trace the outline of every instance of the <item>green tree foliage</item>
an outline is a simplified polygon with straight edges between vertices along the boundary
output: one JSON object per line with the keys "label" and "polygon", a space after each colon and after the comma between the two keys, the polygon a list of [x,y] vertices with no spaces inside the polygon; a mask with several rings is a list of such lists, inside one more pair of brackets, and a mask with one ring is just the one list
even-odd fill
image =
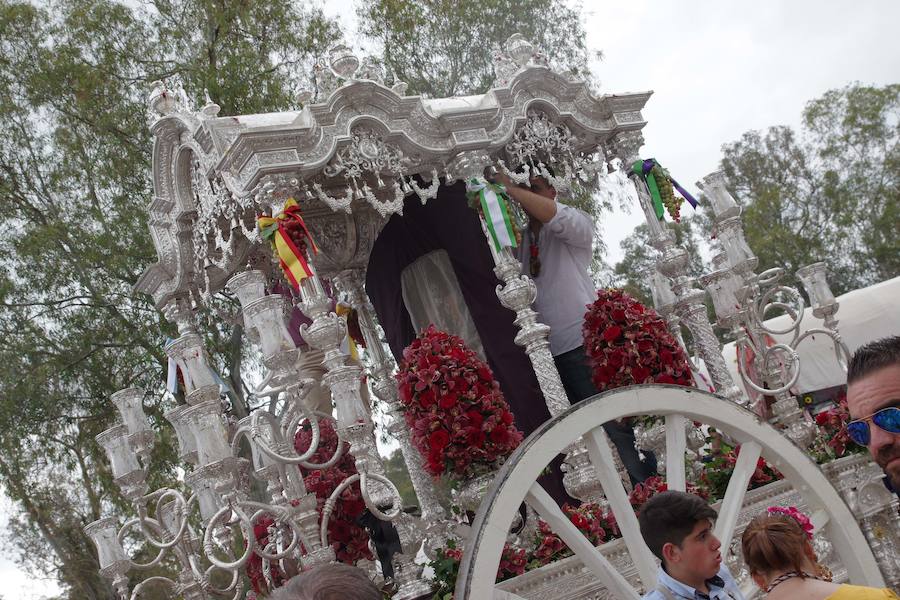
{"label": "green tree foliage", "polygon": [[[0,260],[0,328],[4,342],[0,349],[0,485],[23,511],[6,532],[19,550],[27,568],[56,576],[68,598],[112,598],[111,588],[99,577],[93,547],[80,528],[114,510],[126,509],[111,480],[106,461],[93,438],[115,418],[108,395],[132,384],[148,390],[145,409],[162,435],[154,453],[153,486],[173,476],[174,454],[160,399],[164,368],[163,331],[171,333],[147,298],[133,296],[131,286],[155,256],[146,227],[146,207],[153,196],[148,176],[152,145],[146,119],[145,96],[151,81],[176,75],[182,78],[190,95],[202,105],[205,87],[224,111],[249,113],[288,108],[297,82],[309,76],[311,64],[339,32],[319,11],[285,0],[258,3],[187,0],[123,3],[101,0],[30,2],[0,0]],[[241,341],[226,324],[208,331],[215,360],[225,376]]]}
{"label": "green tree foliage", "polygon": [[[637,227],[634,232],[620,243],[624,258],[614,266],[614,280],[615,284],[646,305],[653,307],[649,273],[655,268],[659,254],[651,244],[649,230],[645,223]],[[695,277],[704,273],[704,266],[700,251],[702,240],[698,225],[698,220],[694,218],[682,218],[680,223],[667,223],[674,232],[677,244],[688,251],[690,258],[689,266],[690,274]]]}
{"label": "green tree foliage", "polygon": [[439,97],[485,93],[493,80],[491,49],[502,45],[509,36],[517,32],[545,51],[554,63],[576,74],[587,76],[587,52],[584,29],[580,16],[580,7],[553,0],[488,0],[479,2],[448,0],[360,0],[357,7],[362,32],[380,46],[381,59],[396,79],[409,85],[408,93]]}
{"label": "green tree foliage", "polygon": [[799,134],[789,127],[775,126],[764,132],[748,131],[737,141],[724,145],[722,165],[733,193],[744,206],[744,227],[748,243],[760,259],[760,269],[783,265],[789,273],[816,260],[828,262],[832,287],[836,294],[900,275],[900,107],[900,84],[872,88],[856,84],[830,91],[807,104],[803,114],[803,128]]}
{"label": "green tree foliage", "polygon": [[396,450],[388,457],[384,461],[385,474],[398,489],[400,493],[404,506],[412,506],[417,505],[417,501],[408,470],[400,450]]}

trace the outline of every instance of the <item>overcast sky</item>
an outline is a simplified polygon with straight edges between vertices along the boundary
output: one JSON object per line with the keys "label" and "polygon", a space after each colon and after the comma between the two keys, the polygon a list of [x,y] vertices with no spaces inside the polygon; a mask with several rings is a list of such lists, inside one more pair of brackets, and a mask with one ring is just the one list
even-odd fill
{"label": "overcast sky", "polygon": [[[798,127],[804,103],[833,88],[842,87],[853,81],[877,85],[900,82],[900,44],[896,27],[900,19],[900,0],[869,1],[805,0],[741,2],[706,1],[672,2],[633,0],[626,2],[586,2],[585,20],[590,49],[604,51],[604,60],[593,65],[606,93],[651,90],[655,91],[644,112],[646,120],[644,155],[658,158],[683,185],[696,192],[694,182],[718,167],[721,144],[738,139],[744,131],[782,124]],[[35,600],[55,587],[20,573],[6,555],[0,558],[0,594],[7,600]],[[618,244],[642,219],[637,208],[629,214],[614,214],[603,224],[612,263],[621,256]],[[349,32],[355,27],[351,1],[329,2],[325,11],[340,18]]]}

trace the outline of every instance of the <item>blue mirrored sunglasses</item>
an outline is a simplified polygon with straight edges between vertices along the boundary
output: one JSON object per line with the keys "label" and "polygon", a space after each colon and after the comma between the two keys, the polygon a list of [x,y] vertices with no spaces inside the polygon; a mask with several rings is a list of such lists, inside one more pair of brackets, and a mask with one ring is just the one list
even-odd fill
{"label": "blue mirrored sunglasses", "polygon": [[886,432],[894,434],[900,433],[900,408],[896,407],[889,407],[878,411],[867,418],[852,421],[847,424],[847,431],[850,438],[856,443],[863,446],[868,446],[871,438],[871,434],[869,421]]}

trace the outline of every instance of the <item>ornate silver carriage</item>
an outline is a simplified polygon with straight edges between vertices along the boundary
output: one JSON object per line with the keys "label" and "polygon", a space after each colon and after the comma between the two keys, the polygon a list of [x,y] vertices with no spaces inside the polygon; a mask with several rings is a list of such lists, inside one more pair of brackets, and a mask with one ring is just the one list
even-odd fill
{"label": "ornate silver carriage", "polygon": [[[739,210],[716,172],[701,183],[711,202],[723,251],[721,268],[702,279],[715,302],[719,321],[756,347],[762,373],[747,383],[776,397],[774,427],[747,409],[746,395],[730,376],[704,305],[704,293],[687,274],[685,253],[654,213],[645,183],[622,168],[637,161],[645,122],[640,112],[651,93],[595,95],[587,84],[551,70],[541,52],[516,35],[496,59],[496,81],[488,94],[435,100],[403,95],[404,85],[386,86],[345,48],[336,48],[319,97],[301,93],[295,112],[223,117],[212,102],[196,110],[177,86],[159,85],[150,96],[154,191],[148,222],[158,257],[136,284],[180,330],[167,352],[184,374],[186,404],[166,413],[179,439],[182,460],[192,465],[185,478],[190,498],[173,488],[148,492],[145,466],[154,438],[141,409],[142,391],[124,390],[113,397],[123,421],[97,438],[108,452],[116,480],[138,514],[122,527],[111,517],[86,528],[97,544],[102,569],[124,598],[139,596],[148,585],[162,585],[172,598],[244,597],[241,571],[254,554],[267,566],[291,559],[308,566],[334,560],[325,525],[339,493],[330,498],[321,517],[296,466],[327,468],[344,451],[352,452],[358,472],[344,483],[359,486],[368,511],[395,526],[404,550],[394,558],[397,599],[427,597],[431,588],[418,555],[457,535],[465,548],[455,598],[632,598],[655,585],[656,562],[642,542],[615,457],[600,426],[607,421],[640,414],[663,416],[664,423],[645,433],[643,441],[662,455],[669,489],[684,489],[691,475],[684,461],[703,452],[693,422],[714,426],[742,445],[715,527],[728,561],[741,572],[737,538],[750,516],[765,504],[792,503],[809,510],[820,533],[816,543],[839,579],[874,585],[900,585],[898,505],[881,485],[878,467],[857,456],[819,467],[804,453],[811,429],[789,391],[798,370],[795,347],[803,338],[764,348],[766,307],[775,303],[792,315],[798,333],[803,297],[780,283],[781,272],[754,273],[755,261],[741,234]],[[536,290],[509,249],[488,244],[500,302],[509,312],[551,418],[525,440],[486,487],[466,490],[480,505],[470,529],[459,530],[442,504],[401,419],[393,356],[387,350],[365,284],[373,248],[389,219],[403,219],[404,207],[441,203],[440,191],[455,181],[483,178],[486,166],[504,169],[514,178],[513,163],[552,168],[557,188],[577,179],[587,189],[616,180],[640,201],[659,252],[659,308],[676,334],[688,327],[717,393],[645,385],[613,391],[570,407],[548,348],[547,331],[531,307]],[[228,424],[193,314],[223,288],[239,300],[244,324],[260,348],[263,377],[256,394],[272,401],[240,422]],[[421,510],[419,517],[404,513],[376,449],[371,413],[360,387],[363,366],[341,349],[347,326],[334,312],[326,280],[356,308],[367,347],[363,364],[373,393],[388,408],[390,434],[399,442]],[[260,214],[276,215],[290,198],[296,199],[317,250],[295,296],[266,293],[279,271],[255,221]],[[561,537],[575,555],[494,585],[501,552],[523,501]],[[547,464],[558,454],[567,454],[567,488],[580,499],[604,502],[615,514],[624,537],[597,548],[577,530],[537,481]],[[335,415],[315,415],[304,400],[314,385],[297,370],[303,354],[285,327],[292,301],[310,320],[300,331],[306,344],[321,355],[323,378],[336,406]],[[838,361],[843,354],[834,316],[837,307],[817,266],[808,277],[810,296],[826,324],[816,330],[834,338]],[[333,418],[342,443],[330,461],[316,466],[311,459],[319,434],[318,418]],[[155,566],[170,551],[182,569],[176,578],[150,577],[129,590],[128,572]],[[123,541],[132,527],[159,551],[156,560],[141,566],[126,556]],[[776,466],[786,478],[748,493],[746,487],[760,456]],[[265,547],[256,544],[252,525],[263,512],[274,517],[273,534]],[[313,430],[313,446],[299,454],[290,442],[302,422]],[[250,495],[251,479],[265,483],[264,501]],[[769,369],[768,353],[777,353],[787,369]]]}

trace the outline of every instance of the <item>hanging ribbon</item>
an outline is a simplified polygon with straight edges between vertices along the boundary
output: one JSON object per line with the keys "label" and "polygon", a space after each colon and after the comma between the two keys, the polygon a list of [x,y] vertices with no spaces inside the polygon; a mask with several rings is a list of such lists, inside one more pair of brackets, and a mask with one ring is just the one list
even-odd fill
{"label": "hanging ribbon", "polygon": [[517,247],[516,237],[509,211],[508,204],[509,200],[502,186],[489,183],[482,179],[471,178],[466,185],[467,193],[470,197],[474,196],[480,204],[485,221],[495,247],[498,251],[505,247]]}
{"label": "hanging ribbon", "polygon": [[688,192],[673,178],[668,173],[656,160],[652,159],[639,160],[634,163],[631,171],[641,177],[646,183],[650,193],[653,203],[654,210],[658,219],[662,220],[665,212],[665,208],[663,203],[656,176],[652,171],[654,166],[658,166],[666,175],[674,188],[678,191],[681,196],[691,204],[692,208],[696,209],[698,203],[696,199]]}
{"label": "hanging ribbon", "polygon": [[350,333],[349,324],[349,319],[350,315],[353,310],[351,306],[343,303],[337,303],[335,309],[336,314],[347,322],[347,333],[340,348],[355,360],[359,361],[359,350],[356,342]]}
{"label": "hanging ribbon", "polygon": [[283,211],[274,217],[266,216],[258,217],[258,224],[262,237],[273,241],[282,268],[291,284],[298,290],[302,279],[313,276],[313,271],[307,261],[305,253],[299,249],[291,238],[286,225],[292,223],[297,225],[302,231],[314,253],[318,253],[318,249],[304,222],[299,205],[293,198],[289,198],[285,203]]}
{"label": "hanging ribbon", "polygon": [[[171,357],[168,357],[166,390],[175,395],[178,393],[178,370],[179,368],[175,359]],[[167,338],[163,349],[167,348],[174,340],[171,338]]]}

